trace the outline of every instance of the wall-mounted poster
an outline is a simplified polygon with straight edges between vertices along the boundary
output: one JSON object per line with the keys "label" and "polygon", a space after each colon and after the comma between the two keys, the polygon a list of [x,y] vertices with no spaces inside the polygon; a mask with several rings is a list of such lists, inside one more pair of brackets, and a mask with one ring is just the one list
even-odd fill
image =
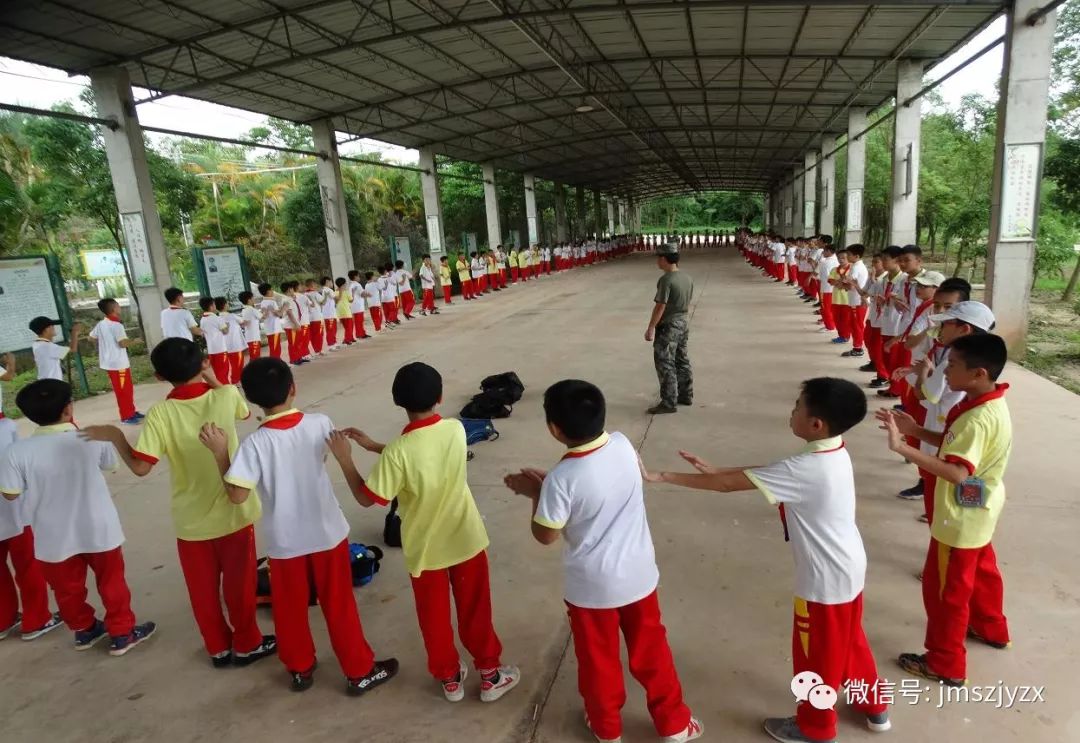
{"label": "wall-mounted poster", "polygon": [[1042,150],[1040,143],[1006,145],[1005,150],[1001,205],[1000,241],[1027,241],[1034,240],[1039,198]]}
{"label": "wall-mounted poster", "polygon": [[229,302],[230,310],[236,311],[242,308],[237,296],[241,292],[247,290],[249,283],[247,265],[243,250],[239,245],[193,248],[192,253],[201,293],[206,296],[217,297],[225,297]]}
{"label": "wall-mounted poster", "polygon": [[55,340],[62,343],[66,336],[66,329],[70,324],[70,316],[57,263],[53,257],[39,256],[28,256],[18,258],[0,259],[0,317],[4,318],[0,325],[0,353],[13,352],[30,348],[36,336],[27,326],[34,317],[42,316],[61,321],[61,326],[57,328]]}
{"label": "wall-mounted poster", "polygon": [[847,207],[846,222],[848,231],[858,231],[862,230],[863,212],[863,197],[862,189],[850,189],[847,194]]}

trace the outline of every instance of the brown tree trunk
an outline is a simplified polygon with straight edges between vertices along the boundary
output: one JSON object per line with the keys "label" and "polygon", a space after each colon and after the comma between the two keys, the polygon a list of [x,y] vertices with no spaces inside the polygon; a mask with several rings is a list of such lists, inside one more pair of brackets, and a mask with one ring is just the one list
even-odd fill
{"label": "brown tree trunk", "polygon": [[1075,294],[1077,287],[1080,282],[1080,259],[1079,257],[1074,268],[1066,288],[1062,296],[1062,302],[1071,302]]}

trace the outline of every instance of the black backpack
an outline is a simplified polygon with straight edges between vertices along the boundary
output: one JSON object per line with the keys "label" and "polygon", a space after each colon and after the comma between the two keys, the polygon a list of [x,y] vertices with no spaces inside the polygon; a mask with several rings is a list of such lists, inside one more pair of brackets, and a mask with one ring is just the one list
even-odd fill
{"label": "black backpack", "polygon": [[397,515],[398,503],[397,497],[391,500],[390,509],[385,518],[383,537],[384,543],[389,547],[399,548],[402,546],[401,531],[401,518]]}
{"label": "black backpack", "polygon": [[516,373],[511,371],[494,375],[484,378],[480,386],[482,391],[507,406],[511,407],[522,398],[525,387]]}
{"label": "black backpack", "polygon": [[511,415],[512,407],[506,403],[504,395],[490,390],[486,390],[474,396],[471,401],[460,410],[460,417],[464,419],[487,419],[506,418]]}

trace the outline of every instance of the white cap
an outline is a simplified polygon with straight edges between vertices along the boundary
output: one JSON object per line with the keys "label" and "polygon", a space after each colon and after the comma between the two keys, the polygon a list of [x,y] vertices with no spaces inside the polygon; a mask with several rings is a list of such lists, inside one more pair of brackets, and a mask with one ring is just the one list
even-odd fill
{"label": "white cap", "polygon": [[946,281],[946,277],[940,272],[927,270],[921,273],[911,280],[912,282],[924,286],[935,287],[939,287]]}
{"label": "white cap", "polygon": [[944,313],[935,315],[930,318],[935,323],[940,324],[948,320],[954,320],[961,321],[987,332],[991,331],[996,323],[994,315],[990,308],[981,302],[973,301],[966,301],[955,304]]}

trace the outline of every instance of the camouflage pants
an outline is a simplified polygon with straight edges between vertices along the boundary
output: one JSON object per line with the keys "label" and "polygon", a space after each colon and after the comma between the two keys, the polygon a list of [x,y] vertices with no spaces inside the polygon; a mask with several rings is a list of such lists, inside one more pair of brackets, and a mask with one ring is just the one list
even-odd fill
{"label": "camouflage pants", "polygon": [[693,379],[691,365],[688,354],[689,329],[687,319],[681,318],[666,323],[656,328],[654,339],[654,363],[659,381],[661,403],[673,407],[679,400],[690,401],[693,397]]}

